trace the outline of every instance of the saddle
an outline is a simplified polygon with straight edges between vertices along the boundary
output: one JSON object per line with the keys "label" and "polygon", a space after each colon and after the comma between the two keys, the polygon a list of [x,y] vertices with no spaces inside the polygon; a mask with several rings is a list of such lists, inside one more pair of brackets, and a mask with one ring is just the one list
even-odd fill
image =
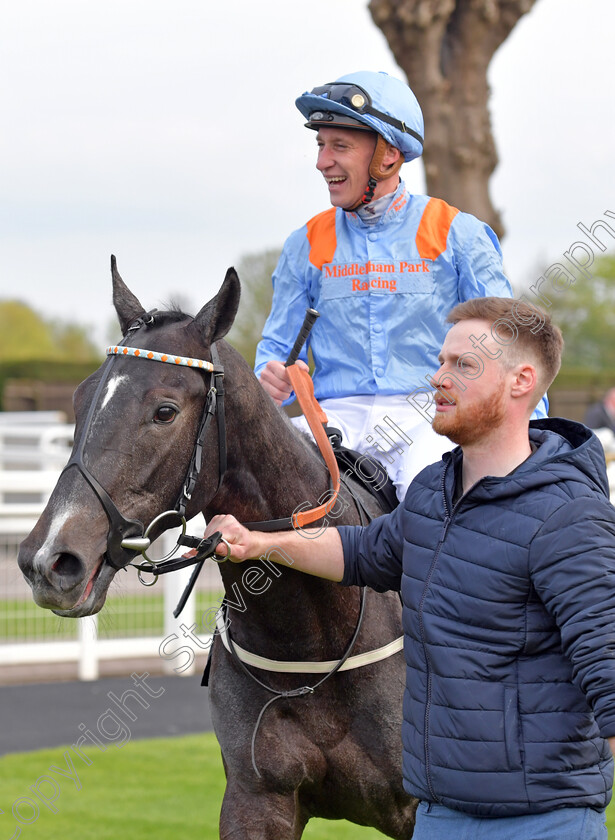
{"label": "saddle", "polygon": [[342,433],[339,429],[326,425],[325,430],[330,442],[343,480],[349,478],[354,479],[375,498],[384,513],[390,513],[398,506],[399,502],[394,484],[385,469],[379,461],[370,455],[363,454],[342,445]]}

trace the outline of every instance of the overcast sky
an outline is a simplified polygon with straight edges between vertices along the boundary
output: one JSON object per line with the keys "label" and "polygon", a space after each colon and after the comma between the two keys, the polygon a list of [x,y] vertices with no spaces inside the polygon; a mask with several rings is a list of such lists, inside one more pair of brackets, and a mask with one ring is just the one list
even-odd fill
{"label": "overcast sky", "polygon": [[[281,246],[288,233],[328,205],[325,186],[315,168],[315,136],[305,129],[293,100],[305,90],[357,69],[384,70],[403,77],[367,10],[367,0],[70,0],[5,0],[0,10],[0,298],[19,297],[47,317],[69,317],[94,326],[102,342],[111,317],[109,256],[116,253],[123,278],[147,307],[157,305],[176,295],[195,311],[216,292],[227,268],[246,254]],[[501,211],[508,232],[503,242],[506,269],[514,284],[537,278],[539,265],[553,263],[579,238],[578,221],[590,225],[608,209],[615,211],[615,154],[614,61],[615,3],[611,0],[538,0],[494,58],[490,69],[491,111],[500,163],[491,183],[493,201]],[[422,166],[416,161],[401,170],[412,191],[423,191]]]}

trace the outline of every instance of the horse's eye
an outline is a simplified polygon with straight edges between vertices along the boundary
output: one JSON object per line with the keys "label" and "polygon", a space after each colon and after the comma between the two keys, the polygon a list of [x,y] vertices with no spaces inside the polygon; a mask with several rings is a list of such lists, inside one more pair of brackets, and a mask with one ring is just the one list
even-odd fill
{"label": "horse's eye", "polygon": [[174,406],[170,405],[161,405],[157,410],[154,416],[154,421],[158,423],[165,424],[173,422],[178,412]]}

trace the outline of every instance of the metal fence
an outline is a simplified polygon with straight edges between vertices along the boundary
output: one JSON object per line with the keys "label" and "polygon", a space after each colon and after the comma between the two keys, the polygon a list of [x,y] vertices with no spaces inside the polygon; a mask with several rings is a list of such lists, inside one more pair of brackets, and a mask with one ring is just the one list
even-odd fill
{"label": "metal fence", "polygon": [[[99,661],[158,656],[165,640],[185,638],[180,626],[190,627],[196,624],[195,634],[205,648],[210,637],[208,633],[200,633],[196,616],[220,605],[222,589],[218,571],[213,564],[207,564],[179,620],[173,619],[172,612],[189,577],[190,570],[173,573],[151,588],[142,587],[133,569],[119,572],[110,588],[106,604],[98,616],[77,620],[62,618],[36,606],[16,561],[20,543],[34,526],[70,453],[73,430],[56,412],[0,413],[0,682],[3,667],[39,663],[77,662],[81,679],[95,679],[99,673]],[[165,670],[191,674],[195,663],[178,670],[185,661],[172,658],[173,644],[171,640],[162,648],[169,653],[163,664]],[[166,553],[175,539],[172,531],[163,540],[160,551]],[[191,522],[191,533],[201,533],[204,523]]]}

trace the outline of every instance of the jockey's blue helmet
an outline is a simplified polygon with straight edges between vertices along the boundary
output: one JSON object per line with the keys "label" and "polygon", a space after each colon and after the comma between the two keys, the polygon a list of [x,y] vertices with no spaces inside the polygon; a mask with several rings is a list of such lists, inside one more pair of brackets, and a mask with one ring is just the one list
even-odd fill
{"label": "jockey's blue helmet", "polygon": [[402,152],[406,162],[422,155],[423,145],[424,123],[421,108],[412,90],[402,81],[383,72],[362,71],[345,75],[331,83],[317,87],[297,98],[296,106],[308,121],[306,126],[317,130],[322,126],[337,125],[374,131]]}
{"label": "jockey's blue helmet", "polygon": [[[335,81],[315,88],[296,99],[296,106],[307,120],[306,127],[317,130],[323,127],[338,127],[375,132],[379,137],[369,171],[371,185],[360,203],[370,202],[377,181],[390,177],[405,163],[419,157],[423,151],[424,122],[420,106],[410,87],[400,80],[383,72],[361,71],[342,76]],[[383,140],[400,150],[401,156],[397,164],[390,168],[382,168],[381,163],[386,146]]]}

